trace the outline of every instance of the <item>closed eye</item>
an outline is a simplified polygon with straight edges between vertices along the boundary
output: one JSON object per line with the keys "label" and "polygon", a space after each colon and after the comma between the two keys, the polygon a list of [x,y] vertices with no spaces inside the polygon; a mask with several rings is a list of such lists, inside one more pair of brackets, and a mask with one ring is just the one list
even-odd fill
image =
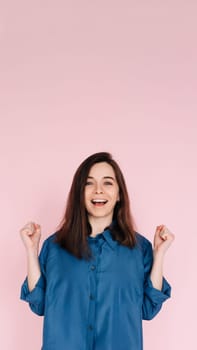
{"label": "closed eye", "polygon": [[[108,181],[107,181],[105,182],[104,183],[104,184],[111,185],[112,185],[114,184]],[[85,183],[85,185],[89,185],[93,184],[93,183],[89,181]]]}

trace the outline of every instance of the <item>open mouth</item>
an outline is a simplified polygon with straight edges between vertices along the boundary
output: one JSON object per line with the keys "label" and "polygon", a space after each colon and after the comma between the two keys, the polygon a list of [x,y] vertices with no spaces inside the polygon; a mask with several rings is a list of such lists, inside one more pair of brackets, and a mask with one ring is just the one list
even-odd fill
{"label": "open mouth", "polygon": [[91,202],[94,206],[98,207],[102,207],[109,201],[105,200],[100,200],[102,199],[98,200],[93,200],[95,199],[91,200]]}

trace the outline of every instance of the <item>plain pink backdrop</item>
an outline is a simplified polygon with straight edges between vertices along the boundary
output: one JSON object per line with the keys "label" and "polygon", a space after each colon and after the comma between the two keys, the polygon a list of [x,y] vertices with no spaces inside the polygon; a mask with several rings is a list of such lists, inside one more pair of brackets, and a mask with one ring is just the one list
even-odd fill
{"label": "plain pink backdrop", "polygon": [[144,350],[192,350],[196,348],[196,243],[196,204],[197,190],[196,186],[197,170],[197,48],[196,43],[197,31],[196,16],[197,6],[195,1],[147,1],[105,0],[95,1],[65,0],[47,1],[5,0],[0,2],[0,132],[1,180],[0,184],[1,202],[1,299],[1,322],[1,350],[37,350],[41,348],[42,318],[32,313],[27,304],[19,300],[21,285],[26,275],[26,262],[25,251],[19,235],[19,229],[31,219],[42,225],[42,241],[55,230],[63,214],[67,196],[75,170],[85,157],[97,151],[109,151],[119,163],[124,173],[130,195],[132,211],[139,231],[152,241],[157,224],[164,224],[176,235],[176,239],[166,255],[164,273],[172,286],[172,298],[164,303],[162,311],[151,321],[144,321]]}

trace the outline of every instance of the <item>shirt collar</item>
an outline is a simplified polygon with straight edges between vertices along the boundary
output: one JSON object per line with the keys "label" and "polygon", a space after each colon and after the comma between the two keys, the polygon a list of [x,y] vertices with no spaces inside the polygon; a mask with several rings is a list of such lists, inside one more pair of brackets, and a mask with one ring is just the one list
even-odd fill
{"label": "shirt collar", "polygon": [[[98,234],[96,235],[98,236],[92,237],[88,236],[89,243],[92,239],[98,239],[98,240],[102,238],[104,238],[109,245],[114,251],[116,247],[116,246],[118,243],[118,241],[113,238],[111,231],[109,226],[105,228],[104,231]],[[113,219],[112,225],[114,224],[114,220]]]}
{"label": "shirt collar", "polygon": [[110,246],[113,250],[115,249],[117,244],[118,244],[118,241],[114,239],[113,238],[112,234],[109,228],[108,228],[103,231],[103,235],[105,239]]}

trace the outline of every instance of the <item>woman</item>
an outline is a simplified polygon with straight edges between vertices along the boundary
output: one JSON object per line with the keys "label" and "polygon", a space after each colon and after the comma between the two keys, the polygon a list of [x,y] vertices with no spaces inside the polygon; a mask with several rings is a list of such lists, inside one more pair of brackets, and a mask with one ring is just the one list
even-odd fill
{"label": "woman", "polygon": [[58,230],[47,238],[44,242],[38,258],[39,243],[41,234],[40,225],[32,222],[25,225],[20,231],[21,236],[27,252],[28,272],[21,289],[21,299],[28,302],[32,311],[39,315],[44,315],[43,340],[42,350],[142,350],[143,346],[142,331],[142,319],[151,320],[160,310],[163,302],[170,297],[171,287],[162,274],[162,270],[164,255],[175,236],[163,225],[157,226],[154,238],[154,251],[149,240],[135,230],[130,210],[129,197],[123,175],[117,163],[112,157],[110,153],[100,152],[92,155],[83,161],[75,173],[68,198],[65,214]]}

